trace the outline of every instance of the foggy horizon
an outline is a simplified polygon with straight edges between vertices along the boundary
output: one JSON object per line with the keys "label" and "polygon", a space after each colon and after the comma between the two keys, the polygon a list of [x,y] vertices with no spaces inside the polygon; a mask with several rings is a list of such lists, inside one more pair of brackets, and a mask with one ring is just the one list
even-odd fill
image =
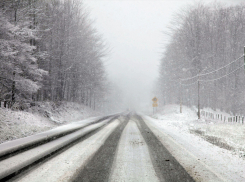
{"label": "foggy horizon", "polygon": [[[181,0],[169,1],[167,0],[157,1],[111,1],[85,0],[84,3],[90,13],[91,18],[94,22],[94,26],[102,36],[105,42],[111,50],[105,60],[105,64],[109,80],[120,88],[123,102],[120,108],[125,109],[129,109],[151,111],[152,102],[151,99],[156,96],[153,92],[154,85],[157,81],[159,73],[159,67],[163,52],[168,42],[169,38],[164,32],[167,32],[173,17],[184,9],[194,5],[198,2],[194,0],[179,1]],[[217,1],[223,4],[232,5],[238,4],[242,2],[241,0],[234,1],[230,0],[224,1]],[[200,1],[204,3],[209,3],[216,2],[213,0],[206,1]],[[159,102],[161,106],[161,99]]]}

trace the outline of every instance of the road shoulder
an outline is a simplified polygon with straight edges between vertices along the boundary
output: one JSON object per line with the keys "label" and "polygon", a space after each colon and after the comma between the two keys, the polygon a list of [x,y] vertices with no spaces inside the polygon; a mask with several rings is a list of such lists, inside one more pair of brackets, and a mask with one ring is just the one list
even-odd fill
{"label": "road shoulder", "polygon": [[176,159],[192,177],[195,181],[200,182],[198,181],[209,182],[214,181],[216,182],[227,181],[227,180],[223,178],[220,174],[216,173],[208,166],[201,161],[194,155],[184,147],[177,142],[170,136],[166,134],[160,129],[145,117],[143,117],[143,121],[144,120],[146,124],[154,134],[161,142],[167,149]]}

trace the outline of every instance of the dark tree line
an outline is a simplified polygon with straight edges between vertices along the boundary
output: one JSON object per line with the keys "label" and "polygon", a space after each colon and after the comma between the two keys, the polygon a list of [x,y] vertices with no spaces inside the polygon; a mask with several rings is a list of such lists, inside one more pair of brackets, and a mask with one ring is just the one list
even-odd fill
{"label": "dark tree line", "polygon": [[[161,60],[160,75],[157,86],[157,91],[164,103],[179,103],[182,97],[183,104],[190,106],[197,106],[198,92],[198,80],[200,80],[200,100],[201,108],[206,107],[212,107],[214,110],[219,109],[229,112],[245,114],[245,79],[244,70],[242,67],[244,59],[241,57],[244,53],[245,39],[245,4],[234,6],[224,6],[218,3],[206,5],[200,3],[183,11],[174,17],[174,18],[168,33],[170,34],[171,38]],[[192,79],[183,80],[183,79],[193,77]],[[213,72],[204,76],[203,74]],[[237,61],[233,61],[240,57]],[[203,75],[199,77],[195,75]]]}
{"label": "dark tree line", "polygon": [[1,64],[0,68],[1,72],[0,79],[0,100],[4,101],[8,101],[12,104],[21,101],[29,102],[38,101],[70,101],[83,103],[93,108],[100,107],[106,93],[106,89],[107,81],[104,66],[102,60],[105,55],[106,48],[102,39],[98,32],[94,29],[82,2],[78,0],[0,0],[0,60]]}

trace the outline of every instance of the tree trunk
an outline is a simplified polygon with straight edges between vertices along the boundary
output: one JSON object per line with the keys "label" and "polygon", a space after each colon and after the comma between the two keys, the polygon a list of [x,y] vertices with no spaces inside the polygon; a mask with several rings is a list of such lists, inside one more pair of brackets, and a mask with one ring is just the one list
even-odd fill
{"label": "tree trunk", "polygon": [[16,84],[14,80],[15,80],[15,71],[13,71],[13,76],[12,89],[12,106],[15,102],[15,84]]}

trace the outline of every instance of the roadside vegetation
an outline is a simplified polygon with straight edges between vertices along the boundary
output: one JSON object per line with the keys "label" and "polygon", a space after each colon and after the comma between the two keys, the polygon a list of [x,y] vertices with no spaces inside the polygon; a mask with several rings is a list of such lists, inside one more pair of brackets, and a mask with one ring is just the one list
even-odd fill
{"label": "roadside vegetation", "polygon": [[[156,118],[161,120],[163,126],[176,128],[181,131],[193,134],[212,144],[230,151],[234,154],[239,156],[245,159],[245,125],[240,123],[233,122],[233,123],[226,122],[222,122],[219,120],[213,120],[202,118],[199,121],[196,112],[198,109],[194,107],[190,108],[186,106],[183,106],[183,113],[179,113],[179,105],[166,105],[166,106],[159,108],[159,112],[152,117]],[[208,112],[215,112],[210,107]],[[223,114],[228,114],[223,112]]]}
{"label": "roadside vegetation", "polygon": [[245,157],[245,140],[244,142],[245,134],[245,126],[240,124],[222,124],[213,122],[205,121],[207,122],[199,123],[195,124],[195,126],[190,128],[190,132],[197,135],[201,137],[207,141],[222,148],[233,151],[234,153],[238,154],[242,157]]}
{"label": "roadside vegetation", "polygon": [[2,106],[11,108],[13,107],[26,108],[22,105],[35,105],[35,102],[46,101],[58,102],[64,101],[81,103],[94,109],[98,109],[102,108],[107,93],[107,80],[104,67],[103,59],[108,51],[101,36],[93,26],[92,22],[89,18],[89,14],[81,1],[77,0],[61,1],[63,0],[0,0],[0,73],[0,99]]}
{"label": "roadside vegetation", "polygon": [[0,115],[0,143],[44,131],[65,123],[92,116],[98,115],[98,111],[103,109],[105,101],[109,92],[107,79],[104,66],[104,59],[108,51],[102,37],[93,26],[93,22],[89,17],[89,13],[81,0],[71,0],[67,1],[59,0],[1,0],[0,3]]}
{"label": "roadside vegetation", "polygon": [[226,5],[216,2],[208,4],[203,2],[189,7],[178,12],[173,18],[168,32],[166,32],[170,39],[168,45],[164,51],[161,61],[158,81],[156,85],[156,94],[160,100],[165,104],[182,103],[190,107],[200,105],[200,108],[208,107],[214,110],[218,109],[234,115],[245,115],[244,89],[245,90],[244,57],[245,35],[244,37],[245,27],[245,4],[235,5]]}

